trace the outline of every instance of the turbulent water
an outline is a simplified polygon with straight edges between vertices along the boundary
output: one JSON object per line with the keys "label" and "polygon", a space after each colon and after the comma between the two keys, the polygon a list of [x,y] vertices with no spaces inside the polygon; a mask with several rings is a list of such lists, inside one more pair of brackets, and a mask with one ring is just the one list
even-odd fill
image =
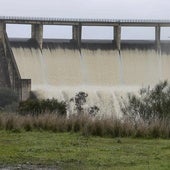
{"label": "turbulent water", "polygon": [[81,49],[81,51],[75,49],[59,48],[61,47],[51,48],[44,48],[42,51],[31,47],[12,47],[13,52],[22,78],[32,78],[32,90],[38,91],[41,97],[50,98],[55,97],[61,100],[69,101],[77,92],[82,91],[88,93],[87,102],[87,107],[95,105],[99,107],[101,113],[107,114],[120,114],[119,105],[120,98],[129,92],[136,91],[142,86],[153,85],[157,83],[161,80],[170,80],[170,55],[161,54],[161,55],[152,50],[122,50],[120,54],[117,50],[85,49]]}

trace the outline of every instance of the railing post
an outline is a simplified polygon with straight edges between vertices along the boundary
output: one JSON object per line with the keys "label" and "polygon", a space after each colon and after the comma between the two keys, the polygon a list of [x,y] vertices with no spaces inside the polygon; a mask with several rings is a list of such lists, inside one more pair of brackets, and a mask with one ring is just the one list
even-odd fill
{"label": "railing post", "polygon": [[72,28],[72,36],[73,42],[74,40],[77,44],[79,48],[81,45],[81,40],[82,32],[82,28],[81,24],[77,25],[73,25]]}
{"label": "railing post", "polygon": [[32,24],[32,28],[31,37],[32,39],[36,40],[40,48],[41,49],[42,49],[43,39],[43,25],[41,24]]}
{"label": "railing post", "polygon": [[120,52],[121,46],[121,26],[119,25],[115,26],[114,27],[114,41],[116,45],[116,47]]}
{"label": "railing post", "polygon": [[160,51],[161,47],[160,39],[161,37],[161,29],[159,25],[158,24],[155,28],[155,42],[157,51]]}

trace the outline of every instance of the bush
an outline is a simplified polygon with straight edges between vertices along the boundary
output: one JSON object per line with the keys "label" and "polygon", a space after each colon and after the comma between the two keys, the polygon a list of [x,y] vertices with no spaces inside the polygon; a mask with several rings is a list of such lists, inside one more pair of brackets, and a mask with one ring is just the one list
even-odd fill
{"label": "bush", "polygon": [[170,86],[167,81],[163,81],[165,82],[161,82],[154,87],[153,89],[150,89],[150,87],[140,89],[139,96],[134,94],[129,94],[128,96],[128,100],[124,100],[123,104],[121,107],[121,109],[125,115],[127,115],[135,119],[141,118],[144,120],[148,120],[156,117],[159,118],[170,117]]}
{"label": "bush", "polygon": [[29,99],[29,100],[21,102],[20,101],[18,112],[19,110],[19,113],[23,115],[28,114],[36,115],[41,114],[47,112],[52,113],[56,113],[60,115],[66,115],[66,103],[64,102],[58,102],[58,100],[56,99],[49,99],[43,100],[33,99]]}
{"label": "bush", "polygon": [[16,93],[10,89],[8,88],[0,88],[0,109],[3,110],[6,108],[11,108],[15,109],[14,108],[13,106],[15,105],[16,107],[19,98],[18,97]]}
{"label": "bush", "polygon": [[75,95],[76,96],[72,98],[71,97],[70,102],[74,102],[75,107],[74,105],[75,114],[76,113],[81,114],[85,113],[89,113],[89,115],[94,116],[96,116],[100,109],[96,106],[94,105],[95,106],[91,106],[85,109],[84,106],[85,103],[86,105],[88,94],[86,93],[81,91],[79,92]]}

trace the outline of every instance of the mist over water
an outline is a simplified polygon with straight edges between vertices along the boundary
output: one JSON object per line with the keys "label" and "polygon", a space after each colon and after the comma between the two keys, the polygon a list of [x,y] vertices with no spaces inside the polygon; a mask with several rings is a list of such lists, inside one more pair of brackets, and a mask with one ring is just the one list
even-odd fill
{"label": "mist over water", "polygon": [[[129,92],[137,92],[141,86],[153,85],[157,83],[161,80],[170,80],[170,69],[169,65],[170,61],[170,55],[156,53],[154,50],[122,50],[120,56],[117,50],[105,50],[97,49],[99,50],[81,49],[81,50],[62,48],[44,48],[42,52],[38,49],[25,47],[19,46],[21,47],[12,47],[13,52],[22,78],[32,78],[32,90],[38,92],[41,97],[48,98],[56,97],[60,100],[69,101],[77,93],[81,91],[88,93],[87,102],[84,107],[97,106],[100,108],[100,113],[107,115],[114,115],[112,114],[120,115],[119,101],[121,100],[121,96],[125,96]],[[72,110],[70,104],[70,112]]]}

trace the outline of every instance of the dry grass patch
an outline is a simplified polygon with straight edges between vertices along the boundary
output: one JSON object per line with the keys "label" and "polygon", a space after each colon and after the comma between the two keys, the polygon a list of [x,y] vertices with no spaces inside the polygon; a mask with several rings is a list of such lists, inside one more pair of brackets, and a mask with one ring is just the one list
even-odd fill
{"label": "dry grass patch", "polygon": [[95,118],[85,114],[79,115],[71,115],[67,117],[63,116],[59,116],[55,114],[50,114],[48,113],[35,116],[31,115],[24,115],[26,116],[15,114],[8,114],[4,113],[0,115],[0,129],[2,130],[19,131],[26,130],[24,131],[40,130],[58,132],[77,132],[81,133],[86,136],[92,135],[93,136],[99,136],[122,137],[138,137],[169,138],[170,136],[170,126],[169,119],[164,118],[164,119],[159,118],[147,121],[140,119],[135,122],[129,118],[125,118],[119,119],[114,117],[108,118]]}

